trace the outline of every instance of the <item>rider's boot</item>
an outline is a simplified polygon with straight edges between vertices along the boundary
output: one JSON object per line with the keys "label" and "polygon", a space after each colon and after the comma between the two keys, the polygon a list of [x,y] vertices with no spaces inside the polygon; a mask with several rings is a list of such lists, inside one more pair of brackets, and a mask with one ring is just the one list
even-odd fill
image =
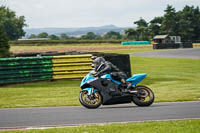
{"label": "rider's boot", "polygon": [[[132,87],[131,83],[130,82],[125,81],[125,79],[123,79],[121,81],[124,84],[124,88],[125,88],[124,90],[124,92],[128,92],[131,91],[131,87]],[[125,87],[126,87],[126,88]]]}

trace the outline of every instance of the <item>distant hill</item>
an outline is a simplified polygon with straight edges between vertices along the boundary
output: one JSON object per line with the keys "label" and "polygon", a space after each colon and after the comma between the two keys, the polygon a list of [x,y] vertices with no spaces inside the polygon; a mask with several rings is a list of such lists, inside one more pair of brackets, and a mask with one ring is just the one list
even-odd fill
{"label": "distant hill", "polygon": [[[105,25],[107,26],[95,27],[91,27],[75,28],[36,28],[24,29],[26,33],[26,36],[30,36],[32,34],[36,34],[36,35],[43,32],[47,32],[50,36],[50,34],[59,35],[63,33],[65,33],[70,36],[80,36],[88,33],[89,32],[93,32],[98,35],[102,35],[108,33],[106,32],[113,31],[123,33],[125,29],[131,28],[131,27],[118,27],[114,25]],[[132,29],[133,28],[135,27],[132,27]]]}

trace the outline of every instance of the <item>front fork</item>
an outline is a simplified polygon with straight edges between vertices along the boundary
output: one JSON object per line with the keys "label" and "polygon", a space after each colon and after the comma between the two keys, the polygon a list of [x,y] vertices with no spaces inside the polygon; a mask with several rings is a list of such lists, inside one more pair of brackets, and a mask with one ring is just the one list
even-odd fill
{"label": "front fork", "polygon": [[88,91],[87,95],[94,96],[94,94],[97,90],[93,88],[86,88],[82,90],[85,91],[85,90]]}
{"label": "front fork", "polygon": [[[95,93],[97,90],[93,88],[86,88],[81,91],[87,91],[88,92],[87,95],[86,99],[89,101],[91,101],[96,102],[96,100],[95,99],[97,98],[95,94]],[[94,101],[94,100],[95,100],[95,101]]]}

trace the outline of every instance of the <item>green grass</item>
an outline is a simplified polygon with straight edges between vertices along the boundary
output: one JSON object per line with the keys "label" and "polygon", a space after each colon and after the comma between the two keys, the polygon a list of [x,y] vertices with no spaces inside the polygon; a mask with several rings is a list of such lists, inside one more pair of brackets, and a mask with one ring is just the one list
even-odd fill
{"label": "green grass", "polygon": [[[155,58],[141,57],[131,57],[132,73],[147,73],[148,75],[147,77],[141,84],[149,86],[155,93],[155,101],[158,102],[187,101],[200,100],[200,88],[199,84],[200,70],[200,60],[182,59]],[[5,86],[0,87],[0,108],[30,107],[51,106],[59,106],[76,105],[80,105],[78,98],[80,89],[80,80],[68,80],[59,80],[51,82],[51,81],[20,84],[11,85]]]}
{"label": "green grass", "polygon": [[199,133],[200,131],[200,120],[187,120],[183,121],[177,121],[157,122],[145,122],[133,123],[115,124],[99,125],[87,126],[69,127],[61,128],[57,128],[41,130],[27,130],[3,131],[0,133]]}
{"label": "green grass", "polygon": [[24,107],[33,107],[50,106],[79,105],[78,98],[80,87],[79,89],[80,80],[59,80],[57,81],[52,81],[54,82],[49,81],[43,82],[29,83],[13,85],[10,85],[3,87],[0,88],[0,108]]}
{"label": "green grass", "polygon": [[155,101],[158,102],[168,102],[181,101],[185,101],[200,100],[200,88],[199,84],[200,70],[200,60],[184,59],[176,59],[168,58],[170,59],[159,58],[155,58],[133,57],[131,58],[132,66],[132,72],[135,73],[147,73],[148,77],[142,83],[152,88],[155,93],[156,97]]}

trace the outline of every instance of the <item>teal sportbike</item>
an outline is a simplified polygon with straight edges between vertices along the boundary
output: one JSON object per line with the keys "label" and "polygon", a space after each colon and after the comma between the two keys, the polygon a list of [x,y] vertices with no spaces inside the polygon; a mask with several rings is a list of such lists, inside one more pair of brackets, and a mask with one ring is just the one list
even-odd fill
{"label": "teal sportbike", "polygon": [[132,102],[139,106],[150,106],[154,101],[154,94],[152,90],[148,87],[143,85],[137,85],[148,75],[146,74],[136,74],[126,80],[126,81],[131,83],[131,87],[132,88],[127,91],[126,86],[125,86],[120,82],[112,78],[111,74],[107,74],[96,76],[96,72],[93,70],[87,74],[82,80],[80,86],[82,90],[80,91],[79,100],[81,104],[85,107],[89,109],[93,109],[97,108],[102,105],[110,105],[115,104],[130,103]]}

